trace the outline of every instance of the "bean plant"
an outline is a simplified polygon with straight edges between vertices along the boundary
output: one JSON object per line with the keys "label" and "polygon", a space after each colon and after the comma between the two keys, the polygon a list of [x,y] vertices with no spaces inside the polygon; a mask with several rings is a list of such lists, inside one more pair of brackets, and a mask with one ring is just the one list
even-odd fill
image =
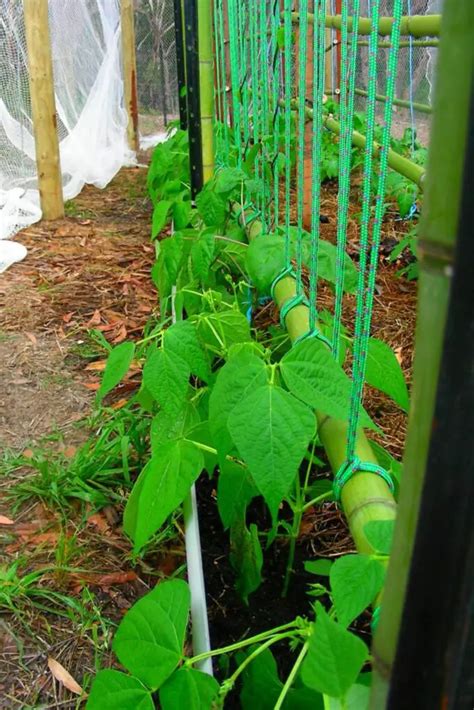
{"label": "bean plant", "polygon": [[[110,353],[97,397],[100,402],[125,376],[133,360],[142,368],[141,385],[133,401],[151,420],[149,431],[151,454],[135,482],[125,506],[123,526],[137,556],[177,510],[201,474],[215,480],[219,516],[230,539],[230,561],[235,572],[235,586],[245,604],[263,580],[265,551],[279,539],[288,541],[288,561],[281,594],[286,595],[294,570],[295,548],[304,512],[333,499],[332,485],[322,472],[315,409],[342,420],[349,416],[351,382],[343,367],[352,346],[351,337],[343,330],[340,362],[336,362],[323,342],[311,338],[291,347],[281,347],[287,337],[277,326],[275,338],[255,327],[251,315],[284,265],[284,238],[280,229],[258,236],[248,245],[242,218],[242,196],[258,189],[252,164],[218,170],[192,204],[190,199],[187,136],[179,131],[155,149],[148,176],[148,190],[154,206],[151,236],[156,248],[156,262],[151,273],[160,297],[160,319],[149,324],[141,341],[118,344]],[[184,651],[189,611],[189,591],[185,581],[176,579],[160,583],[130,609],[119,626],[112,648],[129,674],[105,669],[97,675],[87,704],[90,710],[154,708],[153,694],[157,692],[161,708],[221,708],[228,693],[241,678],[241,707],[286,708],[360,707],[367,696],[366,678],[361,673],[370,659],[366,644],[347,627],[377,599],[382,587],[391,531],[389,523],[370,524],[366,534],[377,554],[345,556],[335,561],[308,561],[306,570],[317,575],[309,590],[308,616],[207,654],[214,656],[232,654],[233,672],[222,684],[195,668],[204,657],[189,657]],[[377,338],[370,339],[366,381],[386,394],[404,411],[409,408],[408,392],[400,365],[389,346]],[[336,249],[330,242],[320,240],[319,278],[332,288],[336,278]],[[297,657],[285,682],[281,682],[270,647],[286,641]],[[271,523],[266,530],[248,522],[247,509],[256,498],[264,501]],[[382,446],[374,443],[374,454],[397,482],[401,468]],[[357,286],[357,268],[347,254],[344,273],[344,290],[353,294]],[[378,432],[377,426],[365,410],[361,411],[361,426]],[[328,337],[331,332],[331,315],[321,313],[321,328]],[[303,259],[309,258],[309,235],[303,234]],[[173,233],[158,240],[172,220]]]}

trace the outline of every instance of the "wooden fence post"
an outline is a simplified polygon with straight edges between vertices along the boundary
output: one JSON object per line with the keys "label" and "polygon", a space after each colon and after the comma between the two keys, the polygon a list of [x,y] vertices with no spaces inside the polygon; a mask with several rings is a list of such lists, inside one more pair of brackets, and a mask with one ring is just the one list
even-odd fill
{"label": "wooden fence post", "polygon": [[41,209],[45,220],[54,220],[64,216],[64,209],[56,115],[52,61],[48,16],[48,0],[24,0],[24,16],[29,72],[29,78],[38,180]]}
{"label": "wooden fence post", "polygon": [[128,117],[127,134],[128,145],[130,149],[136,152],[139,147],[138,134],[138,110],[137,87],[136,58],[134,20],[134,11],[133,0],[121,0],[121,22],[122,44],[122,60],[124,84],[124,101]]}

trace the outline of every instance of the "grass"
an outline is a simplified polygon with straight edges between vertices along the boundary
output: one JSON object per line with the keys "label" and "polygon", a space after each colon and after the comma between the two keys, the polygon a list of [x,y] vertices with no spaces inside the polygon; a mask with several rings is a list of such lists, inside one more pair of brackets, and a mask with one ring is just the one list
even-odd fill
{"label": "grass", "polygon": [[93,219],[97,218],[97,214],[93,211],[85,208],[80,208],[74,200],[66,201],[64,207],[66,216],[81,219]]}

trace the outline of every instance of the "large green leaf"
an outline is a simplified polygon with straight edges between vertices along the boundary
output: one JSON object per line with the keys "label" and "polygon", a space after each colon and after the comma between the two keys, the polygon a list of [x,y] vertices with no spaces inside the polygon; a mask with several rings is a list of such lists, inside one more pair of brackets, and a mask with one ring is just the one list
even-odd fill
{"label": "large green leaf", "polygon": [[225,193],[229,193],[247,179],[247,176],[245,172],[239,168],[233,167],[225,167],[218,170],[215,177],[215,190],[218,194]]}
{"label": "large green leaf", "polygon": [[[325,240],[320,239],[318,249],[318,277],[325,279],[332,283],[336,283],[338,274],[337,263],[337,249],[333,244]],[[349,256],[345,253],[344,260],[344,269],[343,278],[344,290],[349,293],[353,293],[357,290],[358,276],[357,270],[353,262]],[[309,262],[309,252],[308,254],[308,264]]]}
{"label": "large green leaf", "polygon": [[366,367],[365,378],[368,384],[380,390],[390,396],[404,411],[408,411],[409,403],[409,399],[408,392],[403,372],[399,363],[395,355],[390,346],[380,340],[374,338],[370,338],[368,344],[367,360]]}
{"label": "large green leaf", "polygon": [[220,370],[209,400],[209,421],[211,433],[214,439],[216,448],[223,457],[229,453],[233,446],[233,442],[228,430],[227,425],[229,414],[237,404],[256,388],[267,382],[267,370],[264,362],[253,354],[243,353],[238,357],[230,359]]}
{"label": "large green leaf", "polygon": [[164,336],[164,349],[172,354],[176,355],[187,363],[191,373],[197,376],[203,381],[208,382],[210,377],[209,360],[200,343],[195,324],[188,320],[183,320],[175,323],[166,330]]}
{"label": "large green leaf", "polygon": [[193,244],[191,250],[191,258],[193,274],[201,281],[199,282],[206,284],[209,274],[209,269],[214,257],[215,249],[215,235],[208,232],[203,232]]}
{"label": "large green leaf", "polygon": [[[296,345],[284,356],[280,364],[281,372],[285,383],[293,394],[322,413],[341,420],[347,420],[349,416],[350,402],[352,383],[340,366],[336,363],[332,355],[324,344],[316,338],[310,338]],[[367,413],[361,407],[360,425],[364,427],[376,428]]]}
{"label": "large green leaf", "polygon": [[230,561],[236,573],[236,588],[246,603],[249,595],[259,587],[262,581],[261,571],[263,564],[263,556],[256,525],[252,524],[249,530],[246,526],[244,518],[233,523],[230,530]]}
{"label": "large green leaf", "polygon": [[158,584],[155,588],[132,606],[120,623],[113,642],[113,649],[123,666],[154,691],[159,688],[175,669],[181,660],[190,606],[190,595],[188,587],[184,581],[176,579]]}
{"label": "large green leaf", "polygon": [[316,426],[314,413],[304,404],[280,387],[268,383],[257,388],[240,401],[229,414],[228,423],[229,432],[242,458],[248,465],[256,486],[265,499],[274,517],[281,501],[287,495],[294,480],[300,464],[315,433]]}
{"label": "large green leaf", "polygon": [[189,223],[191,215],[191,202],[188,200],[179,200],[174,203],[173,208],[173,225],[175,230],[183,229],[187,227]]}
{"label": "large green leaf", "polygon": [[316,620],[313,633],[310,639],[308,653],[302,665],[301,676],[304,683],[309,687],[320,692],[333,697],[342,698],[353,684],[357,678],[362,667],[368,656],[368,649],[363,642],[329,617],[320,603],[316,603]]}
{"label": "large green leaf", "polygon": [[149,392],[165,411],[171,415],[177,415],[184,405],[188,389],[190,369],[186,361],[174,352],[163,349],[153,349],[147,358],[143,371],[143,383]]}
{"label": "large green leaf", "polygon": [[169,516],[182,502],[202,470],[204,462],[201,452],[192,444],[182,440],[176,440],[158,447],[150,460],[138,477],[127,502],[124,513],[124,530],[134,543],[135,552],[140,550],[163,524]]}
{"label": "large green leaf", "polygon": [[227,201],[220,195],[215,193],[212,185],[210,184],[205,187],[197,197],[196,204],[199,215],[207,226],[222,226],[227,213]]}
{"label": "large green leaf", "polygon": [[333,601],[339,623],[346,626],[359,616],[374,600],[382,588],[384,582],[385,572],[383,565],[369,556],[360,554],[351,554],[338,558],[331,567],[330,574],[330,581]]}
{"label": "large green leaf", "polygon": [[100,400],[109,392],[121,381],[128,371],[133,359],[135,351],[135,346],[133,342],[123,342],[112,349],[108,357],[100,387],[97,393],[97,400]]}
{"label": "large green leaf", "polygon": [[[266,649],[255,658],[243,673],[243,683],[240,698],[242,710],[273,710],[283,687],[278,675],[277,664],[270,650]],[[324,710],[324,704],[322,695],[306,687],[296,687],[289,690],[281,710]],[[252,647],[249,652],[256,649]]]}
{"label": "large green leaf", "polygon": [[247,250],[245,260],[248,273],[253,284],[261,293],[268,293],[274,280],[285,266],[284,239],[279,235],[260,235],[251,241]]}
{"label": "large green leaf", "polygon": [[364,532],[369,542],[376,551],[383,554],[389,554],[391,549],[395,525],[395,520],[391,519],[392,520],[377,520],[369,521],[364,527]]}
{"label": "large green leaf", "polygon": [[162,309],[163,314],[165,310],[166,299],[170,296],[172,289],[176,282],[180,270],[182,266],[184,255],[184,242],[181,233],[176,233],[171,237],[167,238],[160,242],[160,248],[157,260],[152,269],[152,274],[153,280],[158,290]]}
{"label": "large green leaf", "polygon": [[234,308],[221,311],[201,314],[197,320],[198,333],[203,342],[214,352],[221,354],[229,349],[233,344],[251,341],[250,328],[249,323],[243,314]]}
{"label": "large green leaf", "polygon": [[210,710],[214,707],[213,703],[219,691],[219,685],[213,677],[197,670],[187,668],[183,668],[174,672],[173,674],[159,690],[160,705],[163,710],[176,710],[180,708],[184,710]]}
{"label": "large green leaf", "polygon": [[150,438],[152,454],[155,454],[162,445],[174,440],[185,438],[190,431],[199,424],[200,420],[199,415],[195,407],[191,402],[187,401],[184,406],[177,415],[173,415],[166,411],[161,410],[156,414],[152,420],[150,428]]}
{"label": "large green leaf", "polygon": [[370,687],[359,684],[354,684],[349,690],[343,700],[340,700],[336,698],[330,698],[329,703],[328,710],[368,710],[369,706],[370,692]]}
{"label": "large green leaf", "polygon": [[224,528],[228,528],[236,521],[242,518],[249,503],[254,497],[258,495],[258,491],[249,473],[248,469],[234,462],[225,459],[221,462],[217,490],[217,503],[219,512]]}
{"label": "large green leaf", "polygon": [[168,217],[172,202],[167,200],[160,200],[155,206],[153,211],[152,222],[152,227],[151,236],[154,240],[160,233],[168,221]]}
{"label": "large green leaf", "polygon": [[136,678],[115,670],[108,669],[99,671],[94,680],[86,705],[86,710],[128,710],[154,710],[154,703],[150,691]]}

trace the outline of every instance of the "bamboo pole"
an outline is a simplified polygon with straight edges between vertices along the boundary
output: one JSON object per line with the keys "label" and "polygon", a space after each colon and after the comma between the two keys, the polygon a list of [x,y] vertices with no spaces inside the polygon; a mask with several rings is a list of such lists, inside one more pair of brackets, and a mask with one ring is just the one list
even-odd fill
{"label": "bamboo pole", "polygon": [[[420,272],[414,374],[403,480],[400,492],[399,512],[380,619],[374,641],[373,687],[370,707],[374,710],[382,710],[387,707],[386,702],[395,655],[416,528],[430,442],[436,434],[437,424],[433,416],[451,279],[454,243],[459,220],[464,162],[467,141],[469,106],[474,77],[474,44],[471,36],[474,23],[474,3],[448,0],[445,2],[435,98],[431,145],[423,214],[420,226],[419,255]],[[445,472],[447,476],[456,476],[456,469]],[[448,578],[449,585],[456,581]]]}
{"label": "bamboo pole", "polygon": [[[373,550],[365,535],[364,528],[367,523],[374,520],[393,520],[396,515],[396,504],[387,484],[380,476],[371,473],[361,472],[351,478],[342,489],[341,502],[353,538],[358,551],[364,553],[372,553]],[[348,422],[334,419],[317,410],[318,432],[328,457],[332,469],[335,474],[346,461],[346,447],[348,428]],[[285,321],[288,334],[293,342],[309,330],[309,307],[299,304],[290,310]],[[296,282],[294,278],[286,277],[278,282],[275,288],[275,301],[278,308],[296,295]],[[378,463],[369,442],[361,428],[357,434],[355,453],[363,462]],[[258,219],[252,221],[246,232],[250,242],[262,233],[262,224]],[[235,205],[234,210],[245,228],[245,220],[253,216],[250,210],[243,214],[240,205]]]}
{"label": "bamboo pole", "polygon": [[64,217],[64,212],[59,147],[57,129],[53,71],[48,16],[48,0],[24,0],[24,15],[29,73],[29,79],[35,146],[39,194],[43,219],[52,220]]}
{"label": "bamboo pole", "polygon": [[212,11],[211,0],[198,0],[198,45],[199,67],[200,99],[200,111],[202,146],[202,158],[203,180],[205,184],[214,174],[214,157],[215,153],[214,144],[214,81]]}
{"label": "bamboo pole", "polygon": [[[409,109],[412,107],[416,111],[428,114],[432,114],[432,107],[428,105],[416,102],[410,103],[411,101],[394,98],[392,102],[394,106],[398,106]],[[362,89],[356,88],[355,93],[360,96],[366,97],[368,96],[368,92]],[[386,102],[388,98],[384,95],[376,94],[376,100],[380,102]]]}
{"label": "bamboo pole", "polygon": [[[441,15],[415,15],[411,16],[403,16],[401,24],[401,36],[411,36],[417,38],[439,36],[441,25]],[[394,17],[382,17],[379,19],[378,34],[381,36],[390,36]],[[358,31],[359,35],[369,35],[371,31],[371,18],[359,18]],[[335,29],[340,30],[342,26],[342,15],[326,16],[326,26]],[[292,19],[294,23],[299,23],[299,14],[296,12],[292,12]],[[308,14],[308,23],[314,23],[314,14]],[[349,31],[352,31],[352,18],[349,18]]]}
{"label": "bamboo pole", "polygon": [[[391,149],[388,150],[388,165],[395,171],[413,181],[422,190],[426,172],[425,168],[402,156]],[[338,135],[340,134],[340,123],[330,115],[323,119],[324,126]],[[356,131],[352,131],[352,144],[360,148],[364,149],[366,145],[366,139],[364,135]],[[313,111],[308,106],[305,110],[308,121],[312,119]],[[374,142],[374,155],[378,155],[381,147],[378,143]],[[297,110],[297,100],[292,100],[291,106],[291,110]],[[279,102],[284,106],[284,101]]]}
{"label": "bamboo pole", "polygon": [[133,0],[121,0],[121,22],[122,44],[122,58],[124,85],[124,98],[125,106],[128,118],[127,131],[127,139],[129,148],[136,153],[139,147],[138,136],[138,110],[137,87],[134,15]]}

